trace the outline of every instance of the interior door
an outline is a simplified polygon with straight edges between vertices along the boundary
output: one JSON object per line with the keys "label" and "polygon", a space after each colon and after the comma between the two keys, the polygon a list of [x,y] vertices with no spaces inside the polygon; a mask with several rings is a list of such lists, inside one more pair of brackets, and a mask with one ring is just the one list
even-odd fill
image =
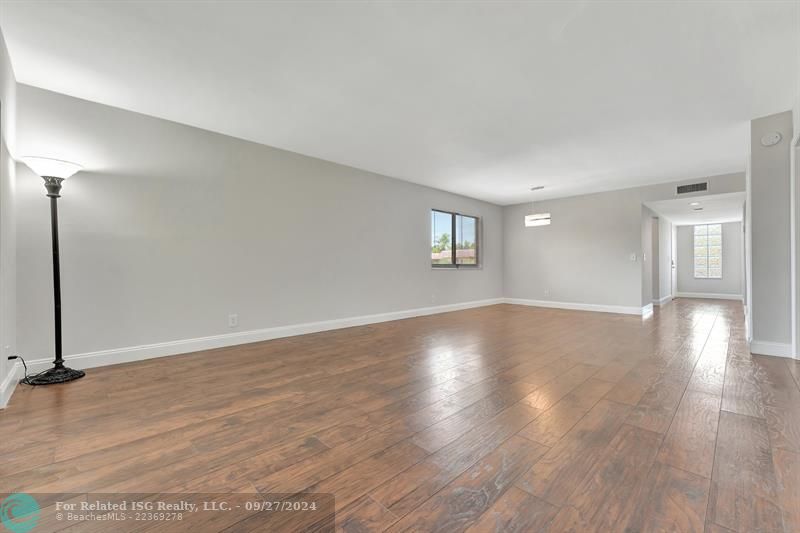
{"label": "interior door", "polygon": [[671,290],[670,294],[675,298],[677,291],[677,263],[678,259],[677,254],[677,240],[676,238],[677,226],[673,225],[671,228],[669,240],[670,240],[671,278]]}

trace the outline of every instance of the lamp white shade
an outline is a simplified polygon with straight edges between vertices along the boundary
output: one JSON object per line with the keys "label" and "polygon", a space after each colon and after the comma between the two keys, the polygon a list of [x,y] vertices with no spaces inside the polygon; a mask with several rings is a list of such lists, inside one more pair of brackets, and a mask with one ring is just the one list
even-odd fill
{"label": "lamp white shade", "polygon": [[40,177],[46,177],[44,176],[66,179],[83,169],[82,165],[66,161],[55,159],[42,157],[26,156],[20,159]]}
{"label": "lamp white shade", "polygon": [[525,216],[525,227],[532,227],[550,225],[551,221],[550,213],[541,213],[539,214],[534,214]]}

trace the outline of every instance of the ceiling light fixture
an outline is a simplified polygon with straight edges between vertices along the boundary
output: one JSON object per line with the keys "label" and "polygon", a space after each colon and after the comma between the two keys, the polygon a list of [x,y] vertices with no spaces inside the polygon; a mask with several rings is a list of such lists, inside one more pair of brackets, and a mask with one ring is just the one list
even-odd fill
{"label": "ceiling light fixture", "polygon": [[701,205],[700,204],[700,202],[691,202],[689,205],[693,207]]}
{"label": "ceiling light fixture", "polygon": [[[543,226],[550,225],[551,221],[551,217],[550,213],[535,213],[533,200],[531,203],[533,214],[525,216],[525,226],[530,227]],[[535,186],[530,188],[531,191],[538,191],[544,189],[544,186]]]}

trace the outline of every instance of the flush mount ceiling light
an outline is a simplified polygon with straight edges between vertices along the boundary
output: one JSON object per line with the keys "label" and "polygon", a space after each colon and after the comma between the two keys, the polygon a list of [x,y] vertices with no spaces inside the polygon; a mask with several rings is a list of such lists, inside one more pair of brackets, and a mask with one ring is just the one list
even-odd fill
{"label": "flush mount ceiling light", "polygon": [[693,207],[700,206],[700,202],[691,202],[689,205]]}
{"label": "flush mount ceiling light", "polygon": [[[538,214],[525,215],[525,226],[530,227],[543,226],[550,225],[551,221],[551,217],[550,213],[538,213]],[[535,186],[530,188],[531,191],[538,191],[544,189],[544,186]],[[535,212],[533,208],[534,203],[532,200],[532,208],[531,210]]]}

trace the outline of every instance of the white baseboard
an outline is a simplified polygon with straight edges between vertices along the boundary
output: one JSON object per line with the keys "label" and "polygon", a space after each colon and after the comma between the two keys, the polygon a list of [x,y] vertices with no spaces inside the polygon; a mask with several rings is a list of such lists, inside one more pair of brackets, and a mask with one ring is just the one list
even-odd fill
{"label": "white baseboard", "polygon": [[[70,355],[63,357],[69,366],[76,369],[83,369],[130,362],[238,345],[331,330],[448,312],[504,303],[504,298],[491,299],[405,310],[392,312],[276,327],[196,338],[179,340]],[[49,357],[27,361],[29,372],[37,372],[48,368],[52,363],[52,356]]]}
{"label": "white baseboard", "polygon": [[792,347],[790,343],[778,343],[753,340],[750,344],[750,350],[753,354],[773,356],[790,358],[794,358],[794,354],[792,352]]}
{"label": "white baseboard", "polygon": [[9,372],[0,384],[0,409],[4,409],[8,403],[14,391],[19,380],[22,376],[22,366],[14,360],[14,363],[11,367]]}
{"label": "white baseboard", "polygon": [[613,313],[637,315],[642,316],[652,312],[652,304],[642,307],[625,306],[594,304],[537,300],[514,298],[506,298],[505,302],[510,304],[549,308]]}
{"label": "white baseboard", "polygon": [[[78,369],[85,369],[213,349],[331,330],[448,312],[504,303],[542,307],[639,315],[645,315],[652,311],[652,305],[643,307],[631,307],[532,300],[509,298],[497,298],[475,301],[353,317],[316,322],[291,325],[188,339],[68,355],[64,356],[68,366]],[[46,370],[52,363],[52,356],[27,361],[30,373]]]}
{"label": "white baseboard", "polygon": [[742,302],[743,298],[741,294],[708,293],[681,292],[677,292],[675,297],[686,298],[718,299],[733,300],[738,300]]}
{"label": "white baseboard", "polygon": [[668,295],[664,297],[659,299],[654,299],[652,303],[658,306],[661,306],[666,304],[673,300],[673,296],[672,295]]}
{"label": "white baseboard", "polygon": [[[142,345],[69,355],[64,358],[69,366],[78,370],[213,349],[331,330],[468,309],[504,303],[540,307],[646,316],[654,312],[652,303],[642,307],[535,300],[513,298],[496,298],[406,310],[284,326]],[[0,385],[0,409],[6,405],[18,381],[22,376],[22,366],[18,364]],[[52,363],[52,356],[27,361],[29,372],[33,373],[49,368]]]}

